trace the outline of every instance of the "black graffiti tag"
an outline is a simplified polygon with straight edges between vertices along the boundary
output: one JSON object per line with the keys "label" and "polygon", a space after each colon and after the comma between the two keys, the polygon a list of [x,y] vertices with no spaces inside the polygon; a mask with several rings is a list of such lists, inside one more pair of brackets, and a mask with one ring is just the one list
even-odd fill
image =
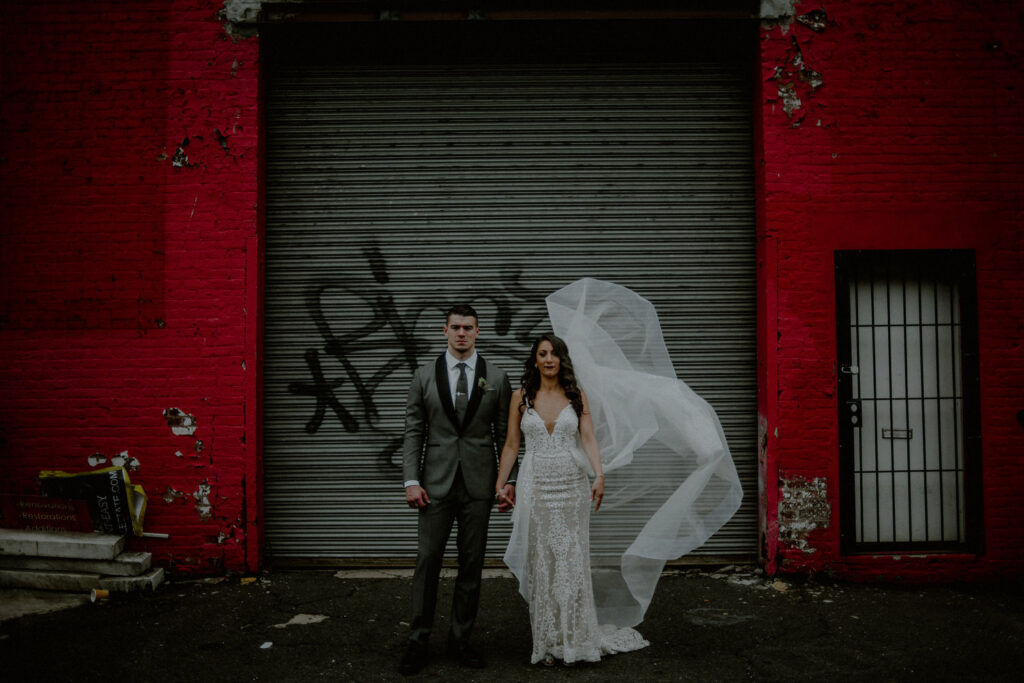
{"label": "black graffiti tag", "polygon": [[[294,395],[314,397],[314,412],[305,425],[305,431],[313,435],[320,430],[330,409],[346,432],[355,433],[363,429],[387,437],[387,442],[376,458],[379,468],[389,472],[397,468],[393,458],[402,446],[402,436],[379,427],[380,414],[374,398],[378,387],[394,373],[404,368],[411,374],[422,362],[423,354],[432,347],[428,340],[416,337],[417,325],[424,314],[440,318],[450,301],[459,300],[461,296],[418,298],[411,301],[400,311],[390,287],[390,278],[383,255],[375,245],[363,251],[375,283],[354,284],[352,280],[334,280],[311,287],[306,296],[307,310],[323,341],[322,347],[307,349],[303,355],[312,380],[290,382],[287,390]],[[488,352],[518,357],[530,342],[533,333],[543,316],[543,295],[521,286],[519,269],[506,269],[501,272],[494,291],[474,290],[471,296],[461,298],[475,305],[488,301],[496,310],[494,329],[498,337],[489,339]],[[356,326],[340,334],[332,327],[324,310],[324,298],[328,292],[356,302],[366,314]],[[368,352],[380,357],[380,364],[366,376],[352,359]],[[340,376],[327,377],[322,360],[325,356],[334,360],[344,370]],[[355,403],[347,406],[339,397],[340,389],[350,385]]]}

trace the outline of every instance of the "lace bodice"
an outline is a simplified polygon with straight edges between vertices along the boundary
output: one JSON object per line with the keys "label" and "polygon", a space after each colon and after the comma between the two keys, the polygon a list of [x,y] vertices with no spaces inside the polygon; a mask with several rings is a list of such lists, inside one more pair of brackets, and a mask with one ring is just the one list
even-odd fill
{"label": "lace bodice", "polygon": [[539,456],[549,456],[556,451],[571,451],[576,445],[576,440],[579,424],[575,411],[570,403],[563,408],[556,418],[553,429],[549,432],[548,428],[543,419],[535,409],[531,407],[525,411],[521,420],[521,428],[526,440],[527,451],[532,450]]}

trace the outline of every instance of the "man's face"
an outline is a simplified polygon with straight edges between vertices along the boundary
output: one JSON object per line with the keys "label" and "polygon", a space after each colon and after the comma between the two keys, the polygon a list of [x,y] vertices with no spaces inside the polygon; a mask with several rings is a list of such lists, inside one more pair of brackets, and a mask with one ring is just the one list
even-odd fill
{"label": "man's face", "polygon": [[452,314],[448,319],[444,328],[444,334],[448,341],[448,347],[454,356],[464,358],[472,353],[479,330],[476,319],[471,316],[464,316]]}

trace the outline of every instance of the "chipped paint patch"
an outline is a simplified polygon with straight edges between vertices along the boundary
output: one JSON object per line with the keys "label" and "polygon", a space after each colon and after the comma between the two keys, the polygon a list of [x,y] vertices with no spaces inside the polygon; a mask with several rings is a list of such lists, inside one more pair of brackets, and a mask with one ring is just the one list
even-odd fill
{"label": "chipped paint patch", "polygon": [[784,112],[792,119],[794,112],[800,109],[802,103],[792,83],[778,86],[778,98],[782,101]]}
{"label": "chipped paint patch", "polygon": [[171,428],[173,434],[181,436],[193,436],[197,428],[197,422],[194,415],[185,413],[177,408],[169,408],[163,411],[163,415],[168,424]]}
{"label": "chipped paint patch", "polygon": [[806,116],[805,101],[813,97],[818,88],[824,86],[824,79],[821,73],[806,64],[801,46],[794,35],[791,41],[791,48],[788,52],[785,65],[776,65],[770,79],[777,82],[777,101],[781,101],[783,110],[792,122],[792,127],[799,127]]}
{"label": "chipped paint patch", "polygon": [[186,494],[181,491],[174,489],[170,486],[168,486],[163,496],[164,501],[169,504],[174,503],[175,501],[184,499]]}
{"label": "chipped paint patch", "polygon": [[827,484],[825,478],[816,478],[811,481],[797,476],[796,478],[782,480],[778,520],[780,541],[807,553],[812,553],[817,550],[808,544],[808,537],[814,530],[829,528],[831,516],[831,508],[827,498]]}
{"label": "chipped paint patch", "polygon": [[827,26],[828,21],[827,12],[823,9],[816,9],[802,15],[797,16],[796,20],[803,25],[815,32],[823,32]]}
{"label": "chipped paint patch", "polygon": [[107,457],[99,453],[96,453],[88,457],[88,463],[91,467],[95,467],[102,464],[106,463]]}
{"label": "chipped paint patch", "polygon": [[274,624],[274,628],[285,628],[289,626],[305,626],[309,624],[318,624],[323,621],[327,621],[327,614],[297,614],[296,615],[284,623],[282,624]]}
{"label": "chipped paint patch", "polygon": [[119,454],[111,458],[110,462],[112,466],[119,467],[123,467],[131,471],[137,471],[140,467],[139,461],[135,458],[129,455],[128,451],[123,451]]}
{"label": "chipped paint patch", "polygon": [[199,513],[201,520],[209,520],[212,516],[212,505],[209,498],[212,488],[205,479],[198,487],[192,495],[196,502],[195,508]]}
{"label": "chipped paint patch", "polygon": [[177,149],[172,159],[172,166],[175,168],[189,168],[194,165],[189,162],[185,149],[190,143],[190,139],[185,137]]}

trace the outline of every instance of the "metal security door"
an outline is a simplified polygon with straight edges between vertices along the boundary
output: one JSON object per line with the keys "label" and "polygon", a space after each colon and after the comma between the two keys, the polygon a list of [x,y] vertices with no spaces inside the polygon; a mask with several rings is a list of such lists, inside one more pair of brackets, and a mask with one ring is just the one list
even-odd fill
{"label": "metal security door", "polygon": [[956,252],[839,252],[836,257],[843,482],[841,506],[844,551],[896,549],[966,549],[976,537],[977,508],[980,504],[975,486],[978,462],[976,345],[973,300],[973,263],[969,255]]}
{"label": "metal security door", "polygon": [[[543,297],[577,278],[589,276],[628,285],[655,303],[678,374],[717,408],[747,494],[739,514],[700,551],[705,554],[754,555],[757,543],[754,213],[749,81],[744,64],[689,62],[684,64],[282,65],[268,77],[265,380],[265,515],[268,552],[274,559],[408,562],[415,553],[415,519],[403,502],[399,461],[405,398],[412,369],[443,351],[443,312],[453,301],[468,300],[481,313],[480,351],[517,379],[532,336],[548,327]],[[510,526],[508,515],[493,515],[488,553],[500,558]]]}

